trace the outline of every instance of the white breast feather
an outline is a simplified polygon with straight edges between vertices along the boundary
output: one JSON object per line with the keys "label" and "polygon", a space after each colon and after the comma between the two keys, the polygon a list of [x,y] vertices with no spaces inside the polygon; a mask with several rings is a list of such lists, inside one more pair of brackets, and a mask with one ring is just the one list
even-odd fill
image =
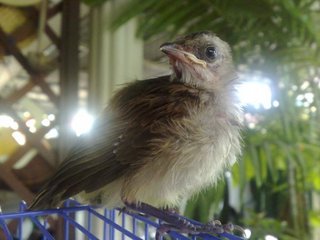
{"label": "white breast feather", "polygon": [[[240,109],[235,105],[227,105],[223,106],[218,106],[211,112],[195,113],[193,119],[189,120],[192,125],[191,129],[198,129],[193,134],[187,133],[188,141],[180,142],[172,142],[171,147],[173,153],[166,153],[158,156],[150,161],[152,163],[143,168],[135,177],[131,179],[135,194],[134,198],[139,201],[151,204],[155,206],[176,206],[180,204],[181,199],[186,199],[199,192],[204,188],[216,183],[218,179],[226,168],[234,163],[241,150],[240,127],[233,125],[226,117],[222,117],[217,114],[222,109],[227,117],[231,111],[233,115],[231,117],[237,120],[240,118]],[[121,197],[121,190],[125,179],[121,178],[116,181],[97,191],[90,194],[81,195],[85,201],[91,202],[98,196],[102,200],[102,204],[108,207],[122,206]],[[167,172],[159,172],[160,166],[169,163]]]}

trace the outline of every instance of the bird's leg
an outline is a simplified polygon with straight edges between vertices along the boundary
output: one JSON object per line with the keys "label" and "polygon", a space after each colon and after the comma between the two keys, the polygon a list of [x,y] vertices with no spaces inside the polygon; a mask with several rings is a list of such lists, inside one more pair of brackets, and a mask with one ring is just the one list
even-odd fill
{"label": "bird's leg", "polygon": [[158,238],[166,233],[170,231],[177,231],[181,233],[193,234],[206,233],[216,234],[220,234],[224,232],[232,232],[233,228],[233,225],[223,225],[218,221],[213,221],[206,224],[194,223],[187,219],[181,216],[171,212],[162,210],[145,203],[131,203],[124,201],[125,205],[132,210],[137,211],[157,218],[167,223],[165,223],[160,225],[159,229],[157,231]]}
{"label": "bird's leg", "polygon": [[[119,214],[119,215],[124,214],[122,213],[129,214],[133,212],[133,211],[137,211],[136,210],[128,208],[127,206],[123,206],[125,207],[118,208]],[[150,217],[144,213],[140,212],[138,212],[138,215],[146,217]]]}
{"label": "bird's leg", "polygon": [[186,220],[182,217],[172,212],[171,212],[161,209],[156,208],[148,204],[144,203],[133,203],[125,201],[124,202],[125,206],[133,210],[138,212],[143,213],[149,216],[155,217],[167,223],[165,224],[161,224],[157,231],[157,235],[156,239],[160,239],[160,236],[162,236],[168,232],[173,230],[185,233],[191,233],[195,234],[197,233],[195,227],[195,225],[190,222]]}

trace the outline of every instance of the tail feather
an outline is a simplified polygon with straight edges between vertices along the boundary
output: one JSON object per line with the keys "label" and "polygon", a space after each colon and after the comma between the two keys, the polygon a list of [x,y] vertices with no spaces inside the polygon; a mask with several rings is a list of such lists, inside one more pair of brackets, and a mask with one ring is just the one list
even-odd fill
{"label": "tail feather", "polygon": [[47,209],[54,208],[58,207],[61,203],[61,193],[59,194],[55,194],[54,191],[51,190],[47,188],[45,188],[39,192],[36,197],[33,201],[28,208],[28,210],[34,210],[32,211]]}

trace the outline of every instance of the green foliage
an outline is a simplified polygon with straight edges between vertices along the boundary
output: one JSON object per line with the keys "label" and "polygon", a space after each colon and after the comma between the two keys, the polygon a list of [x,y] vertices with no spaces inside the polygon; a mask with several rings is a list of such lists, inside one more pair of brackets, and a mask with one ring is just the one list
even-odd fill
{"label": "green foliage", "polygon": [[[207,29],[215,32],[233,46],[237,48],[235,52],[236,58],[240,61],[246,60],[250,56],[255,55],[259,53],[270,60],[284,57],[288,61],[292,61],[292,55],[296,58],[312,58],[309,54],[308,45],[319,41],[319,37],[318,32],[313,21],[313,15],[317,12],[312,10],[317,1],[297,1],[287,0],[283,1],[263,0],[256,1],[242,0],[202,0],[198,1],[188,0],[181,1],[161,0],[150,0],[146,1],[136,0],[131,0],[123,7],[123,11],[119,16],[115,18],[114,25],[115,28],[119,26],[133,17],[139,16],[140,24],[137,32],[138,36],[142,37],[147,39],[158,34],[166,33],[171,37],[179,34]],[[294,54],[294,50],[303,52],[302,56],[299,54]],[[283,54],[283,51],[287,51],[287,54]],[[303,47],[300,45],[303,41]]]}
{"label": "green foliage", "polygon": [[309,213],[310,219],[310,221],[312,225],[318,228],[320,227],[320,211],[312,211]]}
{"label": "green foliage", "polygon": [[264,240],[266,235],[281,236],[281,238],[279,239],[286,240],[292,240],[297,239],[296,237],[292,237],[293,234],[288,227],[288,225],[284,222],[278,221],[272,218],[267,218],[264,214],[260,213],[250,212],[250,213],[244,220],[244,224],[251,227],[251,239],[260,240]]}
{"label": "green foliage", "polygon": [[223,199],[225,186],[224,183],[222,183],[214,187],[208,189],[204,192],[200,193],[198,196],[194,196],[189,202],[187,207],[185,210],[185,215],[189,217],[191,217],[202,222],[206,222],[209,220],[213,220],[215,215],[216,216],[220,213],[221,207],[221,199]]}

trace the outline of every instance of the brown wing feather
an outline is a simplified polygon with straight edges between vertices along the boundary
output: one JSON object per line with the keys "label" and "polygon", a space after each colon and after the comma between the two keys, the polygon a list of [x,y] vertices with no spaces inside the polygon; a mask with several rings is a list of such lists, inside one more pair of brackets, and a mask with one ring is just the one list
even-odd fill
{"label": "brown wing feather", "polygon": [[56,172],[40,191],[29,208],[34,210],[57,206],[61,201],[76,194],[85,189],[87,182],[90,182],[90,177],[94,176],[103,168],[107,173],[104,179],[105,182],[110,182],[117,178],[121,174],[126,167],[117,161],[115,155],[113,154],[114,144],[125,128],[124,124],[115,123],[112,119],[104,117],[103,121],[97,123],[93,131],[89,134],[80,138],[75,145],[66,158],[59,167]]}

